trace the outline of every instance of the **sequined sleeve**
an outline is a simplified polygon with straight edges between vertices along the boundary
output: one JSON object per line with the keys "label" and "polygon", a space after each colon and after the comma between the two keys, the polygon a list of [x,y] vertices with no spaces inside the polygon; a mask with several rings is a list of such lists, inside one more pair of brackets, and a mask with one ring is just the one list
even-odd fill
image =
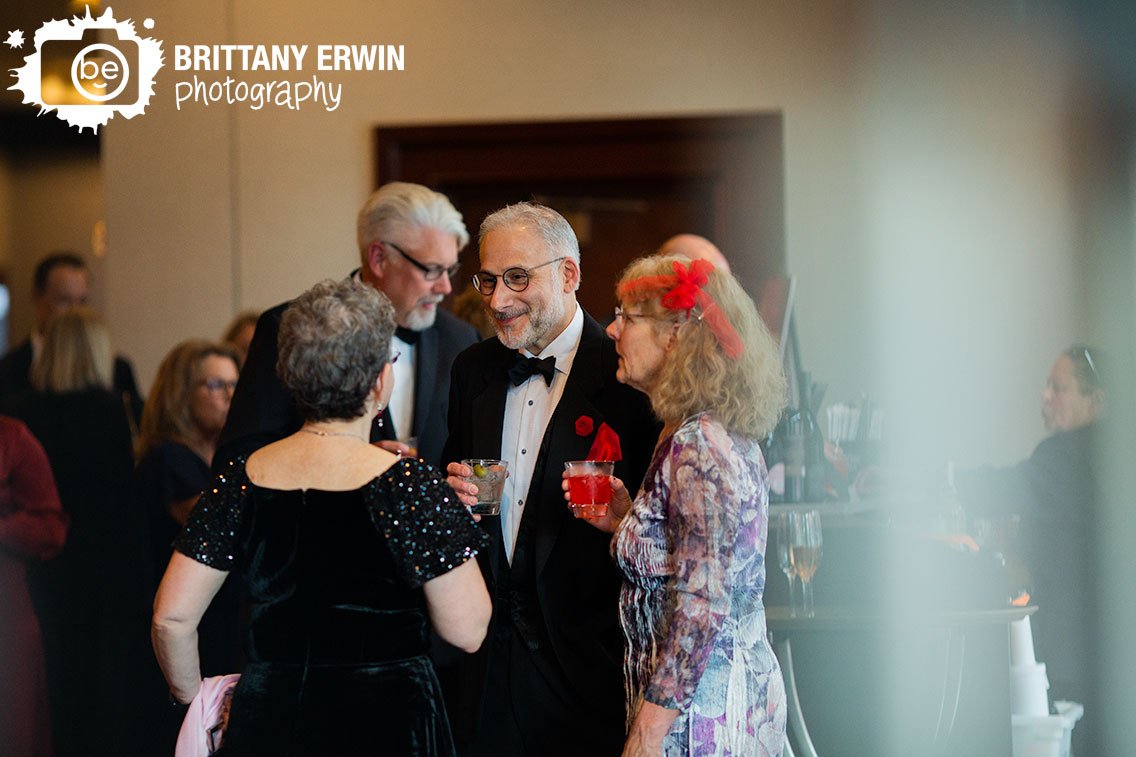
{"label": "sequined sleeve", "polygon": [[244,458],[238,458],[227,465],[224,471],[215,476],[211,485],[202,495],[189,517],[186,524],[173,543],[174,549],[203,564],[218,570],[232,571],[240,516],[248,493],[248,484]]}
{"label": "sequined sleeve", "polygon": [[457,567],[477,554],[489,540],[476,524],[439,471],[421,460],[401,459],[374,482],[369,503],[374,524],[387,541],[402,578],[411,586],[416,587]]}

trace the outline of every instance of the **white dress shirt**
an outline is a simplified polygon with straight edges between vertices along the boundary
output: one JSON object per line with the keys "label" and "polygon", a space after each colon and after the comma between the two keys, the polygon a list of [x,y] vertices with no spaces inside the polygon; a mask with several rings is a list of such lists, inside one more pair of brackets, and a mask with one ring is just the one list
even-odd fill
{"label": "white dress shirt", "polygon": [[416,345],[409,344],[395,336],[391,338],[391,357],[398,353],[398,360],[392,365],[394,385],[388,405],[397,441],[406,442],[413,434],[414,407],[415,401],[415,373],[417,354]]}
{"label": "white dress shirt", "polygon": [[[394,385],[388,406],[397,441],[404,442],[413,435],[413,424],[415,393],[415,373],[417,354],[416,345],[410,345],[392,334],[391,343],[391,357],[398,353],[400,358],[393,366]],[[358,270],[350,276],[355,283],[364,283]]]}
{"label": "white dress shirt", "polygon": [[529,492],[536,461],[547,426],[561,397],[579,345],[583,326],[583,312],[577,303],[571,323],[538,355],[533,355],[526,350],[519,351],[524,356],[542,359],[551,356],[555,358],[556,372],[549,386],[541,375],[531,376],[519,386],[508,386],[503,422],[501,458],[509,463],[509,476],[504,484],[500,514],[503,547],[511,565],[517,535]]}

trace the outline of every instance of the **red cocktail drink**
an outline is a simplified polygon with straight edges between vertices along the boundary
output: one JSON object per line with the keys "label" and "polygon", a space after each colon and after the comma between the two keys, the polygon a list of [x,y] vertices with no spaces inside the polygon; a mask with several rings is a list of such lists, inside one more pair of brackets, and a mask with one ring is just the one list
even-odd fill
{"label": "red cocktail drink", "polygon": [[606,515],[611,495],[611,479],[613,463],[597,461],[574,461],[565,463],[568,476],[570,507],[575,517],[598,518]]}

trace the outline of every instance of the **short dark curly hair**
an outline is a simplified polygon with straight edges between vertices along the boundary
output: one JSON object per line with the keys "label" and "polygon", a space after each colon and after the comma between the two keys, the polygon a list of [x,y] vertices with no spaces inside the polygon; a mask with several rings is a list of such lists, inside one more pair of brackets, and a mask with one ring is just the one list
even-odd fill
{"label": "short dark curly hair", "polygon": [[337,282],[328,280],[314,286],[292,302],[282,316],[278,340],[277,372],[294,397],[301,415],[308,421],[348,420],[363,416],[366,398],[390,357],[390,342],[395,325],[393,308],[386,296],[368,285],[349,280]]}

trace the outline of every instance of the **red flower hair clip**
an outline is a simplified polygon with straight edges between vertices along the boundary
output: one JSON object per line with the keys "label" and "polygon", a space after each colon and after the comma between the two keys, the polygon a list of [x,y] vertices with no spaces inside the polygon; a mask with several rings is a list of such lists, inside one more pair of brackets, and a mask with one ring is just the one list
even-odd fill
{"label": "red flower hair clip", "polygon": [[708,261],[701,259],[692,260],[688,267],[684,267],[680,261],[673,261],[672,266],[675,273],[675,285],[661,297],[661,303],[666,309],[675,311],[680,310],[685,311],[689,317],[690,312],[698,302],[700,294],[704,297],[703,288],[708,282],[708,275],[713,266]]}
{"label": "red flower hair clip", "polygon": [[737,359],[744,350],[744,345],[736,330],[719,307],[704,290],[714,267],[709,261],[696,259],[685,265],[680,261],[672,261],[673,274],[646,276],[624,282],[618,288],[617,294],[622,299],[641,301],[661,293],[661,305],[669,311],[683,311],[688,319],[696,305],[702,311],[696,318],[706,323],[727,357]]}

